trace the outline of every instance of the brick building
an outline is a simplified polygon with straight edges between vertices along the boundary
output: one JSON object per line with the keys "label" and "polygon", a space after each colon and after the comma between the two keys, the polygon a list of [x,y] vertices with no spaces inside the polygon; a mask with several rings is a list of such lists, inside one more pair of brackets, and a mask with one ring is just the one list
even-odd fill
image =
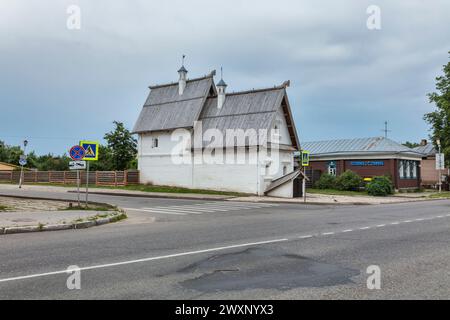
{"label": "brick building", "polygon": [[[422,154],[421,169],[421,180],[422,186],[427,187],[436,187],[438,183],[439,179],[439,170],[436,169],[436,154],[438,153],[435,147],[425,139],[423,139],[418,147],[414,148],[413,150]],[[449,175],[449,168],[445,168],[444,170],[441,170],[441,175]]]}
{"label": "brick building", "polygon": [[310,167],[314,172],[327,173],[337,176],[347,170],[354,171],[363,178],[370,178],[385,175],[390,177],[396,189],[416,189],[420,187],[421,177],[421,172],[420,163],[422,158],[422,154],[416,151],[384,137],[375,137],[371,138],[349,139],[311,142],[302,143],[302,149],[306,150],[310,152]]}

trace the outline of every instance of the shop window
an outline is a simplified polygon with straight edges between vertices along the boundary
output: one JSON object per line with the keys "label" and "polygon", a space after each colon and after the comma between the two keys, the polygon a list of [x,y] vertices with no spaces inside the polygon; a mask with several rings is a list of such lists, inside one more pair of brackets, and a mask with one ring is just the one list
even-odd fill
{"label": "shop window", "polygon": [[410,174],[411,172],[411,166],[410,161],[405,161],[406,166],[405,167],[405,178],[411,178]]}
{"label": "shop window", "polygon": [[400,160],[399,163],[399,176],[402,180],[404,177],[404,164],[403,160]]}

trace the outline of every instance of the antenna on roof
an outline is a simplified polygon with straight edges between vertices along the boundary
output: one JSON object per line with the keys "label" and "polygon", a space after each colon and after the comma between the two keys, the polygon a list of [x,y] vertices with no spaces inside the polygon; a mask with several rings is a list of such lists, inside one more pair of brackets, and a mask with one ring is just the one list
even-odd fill
{"label": "antenna on roof", "polygon": [[389,137],[388,136],[388,132],[390,132],[393,130],[388,130],[388,121],[386,121],[384,122],[385,128],[381,130],[384,131],[385,135],[385,138]]}
{"label": "antenna on roof", "polygon": [[184,66],[184,61],[186,56],[184,53],[182,56],[182,66]]}

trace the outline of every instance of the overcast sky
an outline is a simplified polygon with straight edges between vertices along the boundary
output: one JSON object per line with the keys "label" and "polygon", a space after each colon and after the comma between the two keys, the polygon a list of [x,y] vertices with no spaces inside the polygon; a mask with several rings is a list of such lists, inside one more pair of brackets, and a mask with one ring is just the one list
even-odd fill
{"label": "overcast sky", "polygon": [[[80,139],[101,140],[105,132],[112,130],[112,120],[123,121],[128,128],[132,128],[148,93],[148,85],[176,81],[182,53],[187,55],[185,64],[190,77],[198,77],[223,66],[229,92],[278,85],[290,78],[291,84],[288,93],[301,141],[379,136],[385,120],[389,121],[390,137],[397,141],[417,141],[428,136],[428,127],[421,117],[432,109],[425,94],[434,90],[434,79],[448,61],[450,46],[450,0],[368,1],[361,0],[347,1],[279,1],[205,1],[61,0],[0,0],[0,139],[10,144],[18,144],[26,137],[30,142],[28,146],[39,154],[48,153],[62,154]],[[81,8],[81,30],[67,29],[67,7],[73,3]],[[378,5],[381,10],[381,30],[369,30],[365,24],[369,16],[366,11],[369,5]]]}

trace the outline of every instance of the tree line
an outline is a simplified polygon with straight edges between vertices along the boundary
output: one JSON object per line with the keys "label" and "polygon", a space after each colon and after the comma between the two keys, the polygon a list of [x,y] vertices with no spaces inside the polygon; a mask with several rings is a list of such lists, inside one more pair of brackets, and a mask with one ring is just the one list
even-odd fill
{"label": "tree line", "polygon": [[[109,171],[116,170],[137,169],[137,142],[128,129],[127,130],[122,122],[114,121],[114,129],[103,136],[107,144],[99,145],[99,157],[98,161],[91,161],[90,166],[91,170]],[[37,155],[33,150],[27,154],[27,161],[26,168],[35,169],[42,171],[52,171],[50,170],[61,171],[68,170],[69,163],[72,159],[67,154],[59,155],[54,155],[50,153],[43,155]],[[20,156],[23,155],[23,149],[19,146],[11,146],[0,140],[0,162],[4,162],[16,165],[18,165]]]}

